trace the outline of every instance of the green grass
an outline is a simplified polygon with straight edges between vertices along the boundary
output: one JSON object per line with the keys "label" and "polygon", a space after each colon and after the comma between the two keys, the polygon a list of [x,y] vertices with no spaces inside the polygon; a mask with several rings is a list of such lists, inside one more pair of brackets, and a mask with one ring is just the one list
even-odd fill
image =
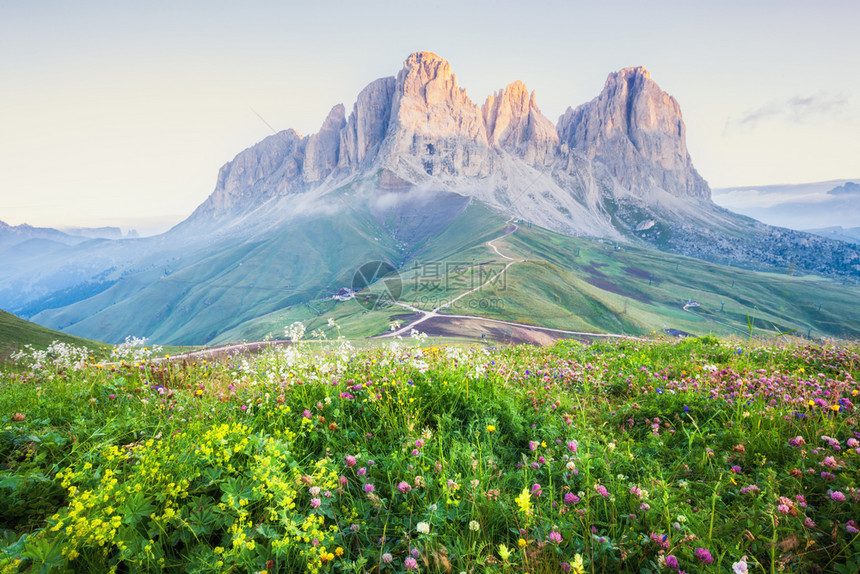
{"label": "green grass", "polygon": [[75,346],[84,347],[100,355],[105,345],[99,342],[87,340],[62,333],[24,320],[4,311],[0,310],[0,364],[8,359],[10,355],[21,349],[27,344],[37,349],[46,349],[52,342],[56,341]]}
{"label": "green grass", "polygon": [[[487,315],[495,318],[576,330],[583,328],[603,331],[641,334],[673,328],[695,334],[748,335],[747,317],[754,318],[757,334],[768,335],[793,330],[796,334],[854,339],[860,338],[860,290],[816,277],[792,277],[741,270],[629,245],[568,237],[536,228],[520,230],[495,244],[504,253],[530,262],[514,264],[506,273],[506,280],[463,299],[458,313]],[[499,298],[504,303],[493,315],[473,312],[482,298]],[[702,318],[684,311],[681,307],[691,298],[702,305],[692,309]]]}
{"label": "green grass", "polygon": [[356,351],[337,341],[280,348],[228,363],[104,368],[55,363],[37,366],[24,362],[0,372],[0,458],[0,572],[404,572],[414,565],[422,572],[612,572],[662,574],[671,555],[685,572],[730,573],[743,562],[751,572],[857,572],[860,552],[857,524],[860,507],[860,429],[857,418],[860,348],[793,344],[759,346],[708,337],[673,343],[658,339],[586,345],[565,341],[552,347],[423,346],[395,343]]}

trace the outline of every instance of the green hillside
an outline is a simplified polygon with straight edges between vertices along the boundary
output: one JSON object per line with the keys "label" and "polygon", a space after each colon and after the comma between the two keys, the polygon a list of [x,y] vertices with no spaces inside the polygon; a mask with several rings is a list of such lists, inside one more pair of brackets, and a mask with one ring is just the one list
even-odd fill
{"label": "green hillside", "polygon": [[[401,268],[402,292],[398,301],[429,312],[498,275],[495,281],[441,309],[441,313],[480,317],[574,331],[639,335],[673,329],[696,335],[708,334],[749,336],[749,319],[755,336],[772,337],[787,331],[799,336],[860,339],[860,289],[823,278],[768,274],[728,267],[640,247],[601,240],[573,238],[525,225],[503,238],[504,220],[484,208],[475,206]],[[392,305],[369,311],[353,300],[344,302],[325,298],[293,305],[250,320],[220,334],[217,343],[282,335],[284,326],[302,320],[309,332],[319,328],[329,337],[338,335],[327,323],[330,318],[337,322],[346,337],[363,337],[385,332],[392,321],[406,322],[419,316],[405,308]],[[498,253],[485,242],[493,237]],[[378,284],[370,290],[381,292]]]}
{"label": "green hillside", "polygon": [[[309,331],[323,329],[328,337],[337,335],[327,324],[333,318],[347,337],[367,337],[385,332],[393,320],[406,324],[422,315],[400,304],[369,310],[354,300],[337,302],[331,297],[339,288],[351,286],[356,270],[369,261],[385,261],[399,270],[401,285],[398,302],[425,311],[491,319],[575,331],[637,335],[674,330],[692,334],[749,335],[748,320],[753,322],[755,334],[771,336],[783,332],[812,337],[860,338],[860,289],[832,280],[754,272],[612,241],[570,237],[514,221],[481,203],[441,192],[432,195],[432,205],[407,193],[383,209],[363,197],[332,213],[291,221],[270,232],[239,241],[230,240],[121,278],[104,292],[63,308],[43,311],[33,320],[78,335],[119,343],[128,335],[143,336],[158,344],[216,344],[283,336],[285,326],[301,320]],[[380,283],[361,293],[385,296]]]}
{"label": "green hillside", "polygon": [[[749,334],[748,318],[754,321],[754,333],[763,334],[794,330],[796,335],[860,339],[860,288],[817,277],[797,277],[749,271],[620,243],[572,238],[536,228],[524,229],[494,243],[504,254],[529,261],[512,265],[498,286],[483,289],[461,300],[455,312],[466,315],[479,314],[500,319],[568,329],[622,332],[638,334],[676,328],[694,334]],[[498,310],[480,308],[478,301],[498,297],[503,303]],[[690,301],[698,302],[698,306],[683,307]]]}
{"label": "green hillside", "polygon": [[47,348],[53,341],[58,341],[79,347],[85,347],[96,351],[103,344],[93,341],[83,339],[40,326],[24,320],[4,311],[0,310],[0,362],[4,361],[13,353],[26,345],[30,345],[38,349]]}

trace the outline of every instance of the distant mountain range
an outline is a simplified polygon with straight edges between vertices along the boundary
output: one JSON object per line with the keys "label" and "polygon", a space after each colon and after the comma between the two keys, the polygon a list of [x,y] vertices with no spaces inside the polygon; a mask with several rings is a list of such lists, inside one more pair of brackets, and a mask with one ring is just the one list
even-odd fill
{"label": "distant mountain range", "polygon": [[825,228],[839,226],[848,228],[855,227],[860,223],[860,177],[852,180],[833,180],[803,184],[752,186],[717,189],[713,190],[713,198],[715,202],[726,208],[769,224],[801,230]]}
{"label": "distant mountain range", "polygon": [[686,147],[685,127],[677,101],[660,89],[644,68],[627,68],[609,75],[603,90],[594,100],[565,112],[555,124],[541,114],[534,94],[520,82],[510,83],[477,106],[459,86],[448,62],[428,51],[409,55],[398,75],[373,81],[359,95],[348,118],[343,104],[334,106],[317,133],[304,137],[292,130],[282,131],[245,150],[220,169],[214,192],[189,218],[163,235],[145,239],[99,240],[56,248],[58,237],[33,238],[53,245],[19,243],[3,254],[9,263],[0,272],[0,306],[47,326],[106,341],[118,341],[130,334],[150,336],[161,342],[204,343],[250,319],[316,298],[347,283],[358,265],[369,260],[383,260],[398,268],[425,261],[429,254],[454,253],[492,238],[498,223],[484,212],[569,235],[605,238],[752,269],[852,278],[860,277],[860,247],[811,234],[768,226],[715,205],[706,181],[696,172]]}

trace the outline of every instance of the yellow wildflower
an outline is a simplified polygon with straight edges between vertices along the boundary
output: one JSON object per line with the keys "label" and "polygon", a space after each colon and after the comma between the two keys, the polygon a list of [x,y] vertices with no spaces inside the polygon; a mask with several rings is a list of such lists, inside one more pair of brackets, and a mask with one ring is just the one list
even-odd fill
{"label": "yellow wildflower", "polygon": [[576,554],[571,565],[571,572],[574,574],[584,574],[585,571],[583,561],[581,554]]}

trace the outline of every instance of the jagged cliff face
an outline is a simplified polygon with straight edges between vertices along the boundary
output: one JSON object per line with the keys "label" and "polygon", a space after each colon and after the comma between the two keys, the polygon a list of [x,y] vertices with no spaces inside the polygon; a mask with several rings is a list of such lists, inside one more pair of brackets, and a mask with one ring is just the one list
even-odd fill
{"label": "jagged cliff face", "polygon": [[346,170],[368,167],[370,160],[375,159],[380,146],[386,137],[391,115],[391,104],[395,87],[395,77],[387,77],[372,82],[359,94],[347,124],[340,132],[338,169]]}
{"label": "jagged cliff face", "polygon": [[622,186],[634,192],[644,192],[656,187],[675,195],[710,199],[710,190],[707,184],[693,167],[686,145],[685,127],[677,101],[659,88],[643,67],[625,69],[609,75],[602,93],[589,103],[567,111],[559,120],[557,128],[561,140],[590,159],[604,164]]}
{"label": "jagged cliff face", "polygon": [[430,52],[420,52],[409,56],[397,77],[392,105],[389,147],[382,163],[395,170],[402,159],[414,158],[420,160],[423,171],[430,176],[449,176],[486,177],[492,169],[486,131],[480,110],[468,97],[464,89],[460,88],[448,62]]}
{"label": "jagged cliff face", "polygon": [[522,82],[516,80],[495,94],[489,96],[482,108],[482,113],[488,135],[489,144],[515,154],[530,165],[545,165],[551,163],[556,156],[559,140],[555,127],[537,108],[535,92],[530,93]]}
{"label": "jagged cliff face", "polygon": [[[228,217],[234,213],[244,213],[272,199],[333,187],[355,178],[385,170],[414,185],[435,185],[475,197],[561,231],[612,235],[612,228],[601,198],[619,193],[642,197],[655,188],[680,197],[710,200],[710,189],[693,167],[685,143],[685,128],[677,102],[657,86],[644,68],[629,68],[610,75],[601,94],[595,100],[565,113],[555,125],[539,111],[534,93],[518,80],[489,96],[480,109],[459,85],[449,63],[431,52],[418,52],[408,57],[398,75],[373,81],[359,95],[347,120],[343,105],[334,106],[317,133],[303,138],[290,129],[277,134],[244,151],[222,168],[215,191],[192,217]],[[520,196],[540,174],[550,174],[554,183],[542,187],[530,206]]]}

